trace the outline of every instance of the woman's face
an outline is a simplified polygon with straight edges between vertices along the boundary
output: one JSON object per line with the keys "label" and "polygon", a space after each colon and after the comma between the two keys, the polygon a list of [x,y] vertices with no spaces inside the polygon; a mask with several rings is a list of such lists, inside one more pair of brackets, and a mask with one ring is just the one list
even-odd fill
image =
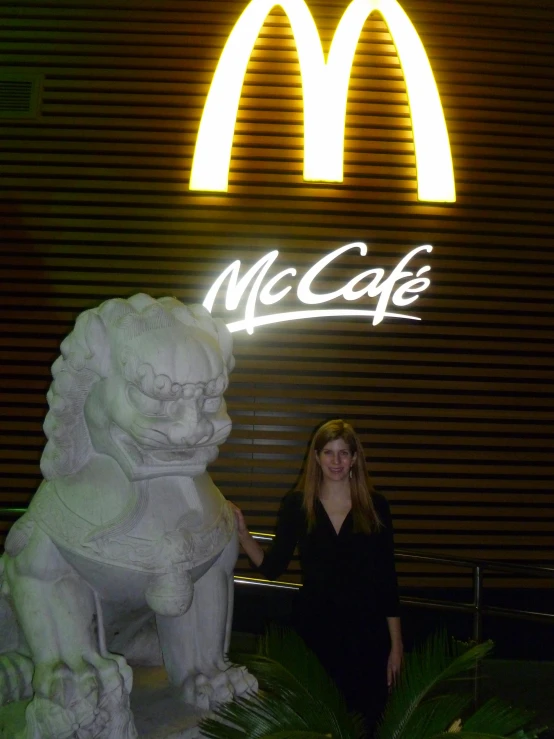
{"label": "woman's face", "polygon": [[339,438],[327,443],[317,455],[317,460],[321,468],[324,478],[329,481],[336,482],[342,481],[349,478],[350,469],[356,460],[356,453],[352,454],[348,445],[343,439]]}

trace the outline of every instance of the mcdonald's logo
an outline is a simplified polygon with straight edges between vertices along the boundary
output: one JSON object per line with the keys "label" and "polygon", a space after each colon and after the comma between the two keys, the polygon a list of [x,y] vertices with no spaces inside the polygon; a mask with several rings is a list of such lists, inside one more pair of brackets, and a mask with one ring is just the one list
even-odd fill
{"label": "mcdonald's logo", "polygon": [[282,0],[279,4],[269,0],[251,0],[234,26],[221,55],[206,101],[197,137],[189,187],[193,190],[226,192],[228,188],[228,176],[235,125],[244,76],[257,38],[270,11],[278,4],[288,16],[296,42],[302,78],[304,109],[304,180],[320,182],[342,182],[346,106],[353,57],[365,21],[373,11],[378,11],[386,23],[395,45],[404,75],[411,115],[417,172],[418,196],[420,201],[454,202],[456,198],[449,139],[440,98],[434,77],[424,46],[408,16],[396,0],[352,0],[340,20],[326,62],[317,28],[305,0]]}

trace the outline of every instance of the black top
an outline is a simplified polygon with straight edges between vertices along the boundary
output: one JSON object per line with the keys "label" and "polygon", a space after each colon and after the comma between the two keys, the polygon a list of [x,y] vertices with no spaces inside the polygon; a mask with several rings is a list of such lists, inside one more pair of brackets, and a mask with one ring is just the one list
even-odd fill
{"label": "black top", "polygon": [[302,505],[302,494],[296,491],[286,495],[281,503],[274,541],[258,569],[268,579],[276,579],[287,567],[298,545],[303,584],[302,593],[304,599],[308,597],[312,605],[351,607],[368,616],[396,616],[400,613],[394,559],[393,531],[389,505],[382,495],[375,493],[371,498],[382,525],[379,530],[370,534],[354,533],[352,511],[348,513],[338,534],[320,501],[316,500],[316,525],[308,532],[306,515]]}

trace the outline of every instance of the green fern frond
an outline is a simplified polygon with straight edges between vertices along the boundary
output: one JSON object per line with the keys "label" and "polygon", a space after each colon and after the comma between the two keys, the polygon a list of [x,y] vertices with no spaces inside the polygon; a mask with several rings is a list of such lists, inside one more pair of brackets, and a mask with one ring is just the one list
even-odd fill
{"label": "green fern frond", "polygon": [[280,732],[311,732],[317,737],[331,736],[335,739],[362,739],[362,719],[349,713],[341,694],[317,659],[296,633],[272,627],[263,639],[259,641],[257,654],[233,655],[258,678],[261,689],[257,696],[239,699],[218,709],[214,717],[201,722],[201,734],[212,739],[265,739]]}
{"label": "green fern frond", "polygon": [[283,731],[275,734],[265,736],[264,739],[332,739],[332,734],[322,734],[310,731]]}
{"label": "green fern frond", "polygon": [[405,736],[411,739],[426,739],[440,732],[446,731],[457,719],[461,717],[472,699],[469,695],[453,693],[435,697],[422,703],[412,715],[405,728]]}
{"label": "green fern frond", "polygon": [[[212,717],[200,723],[201,734],[208,739],[362,739],[361,719],[349,713],[342,697],[315,656],[295,633],[273,628],[260,643],[256,655],[243,655],[240,661],[248,666],[258,678],[261,690],[254,696],[241,698],[218,708]],[[378,739],[461,739],[538,739],[541,730],[524,728],[532,717],[531,712],[513,708],[496,699],[489,701],[469,718],[464,716],[472,696],[460,694],[458,687],[445,694],[437,694],[437,686],[447,681],[452,685],[454,679],[471,669],[491,651],[492,643],[471,645],[448,641],[443,633],[430,639],[421,649],[407,655],[404,669],[377,733]],[[447,732],[458,718],[462,720],[461,731]]]}
{"label": "green fern frond", "polygon": [[200,723],[201,734],[212,739],[258,739],[286,730],[291,731],[300,731],[311,730],[305,719],[298,715],[290,705],[284,701],[262,693],[246,698],[239,698],[232,702],[218,707],[213,717],[203,719]]}
{"label": "green fern frond", "polygon": [[541,727],[537,727],[529,729],[521,729],[511,735],[510,739],[538,739],[542,734],[548,730],[549,726],[545,726]]}
{"label": "green fern frond", "polygon": [[353,736],[358,736],[361,732],[356,730],[355,721],[349,713],[340,696],[334,701],[328,699],[329,694],[326,690],[319,693],[314,687],[314,683],[302,683],[287,669],[282,665],[267,658],[251,657],[243,662],[252,673],[256,675],[260,683],[269,694],[285,702],[304,717],[314,729],[324,729],[332,732],[337,739],[349,739]]}
{"label": "green fern frond", "polygon": [[449,642],[442,631],[429,639],[422,648],[408,654],[397,685],[391,696],[383,719],[378,729],[378,739],[400,739],[404,736],[411,739],[406,731],[416,710],[438,684],[471,669],[493,649],[492,641],[471,646],[453,641]]}
{"label": "green fern frond", "polygon": [[255,674],[264,690],[284,699],[300,713],[311,719],[310,727],[317,730],[331,731],[334,739],[355,739],[362,736],[362,719],[349,713],[342,695],[315,655],[295,632],[273,626],[259,641],[257,655],[241,655],[240,662]]}
{"label": "green fern frond", "polygon": [[345,702],[339,690],[315,655],[296,632],[274,626],[269,628],[264,637],[259,640],[257,654],[259,658],[266,657],[282,665],[310,694],[314,698],[332,706],[333,710],[346,711]]}
{"label": "green fern frond", "polygon": [[519,708],[512,706],[497,698],[492,698],[482,706],[470,717],[464,721],[463,729],[472,732],[486,731],[504,736],[509,736],[521,729],[531,721],[535,715],[534,711]]}
{"label": "green fern frond", "polygon": [[[429,739],[507,739],[506,735],[501,735],[484,731],[477,731],[473,732],[461,730],[463,731],[452,733],[446,732],[435,735]],[[517,739],[536,739],[540,735],[533,731],[525,732],[517,735]]]}

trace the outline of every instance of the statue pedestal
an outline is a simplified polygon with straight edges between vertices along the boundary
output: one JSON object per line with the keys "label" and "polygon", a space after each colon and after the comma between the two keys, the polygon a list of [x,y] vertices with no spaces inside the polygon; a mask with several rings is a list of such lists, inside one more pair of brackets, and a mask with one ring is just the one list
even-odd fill
{"label": "statue pedestal", "polygon": [[[169,684],[166,672],[163,667],[134,667],[133,672],[133,689],[131,695],[131,707],[134,715],[135,723],[140,739],[195,739],[199,736],[198,721],[208,713],[195,709],[180,702]],[[19,701],[0,708],[0,739],[13,739],[25,728],[25,711],[28,701]]]}

